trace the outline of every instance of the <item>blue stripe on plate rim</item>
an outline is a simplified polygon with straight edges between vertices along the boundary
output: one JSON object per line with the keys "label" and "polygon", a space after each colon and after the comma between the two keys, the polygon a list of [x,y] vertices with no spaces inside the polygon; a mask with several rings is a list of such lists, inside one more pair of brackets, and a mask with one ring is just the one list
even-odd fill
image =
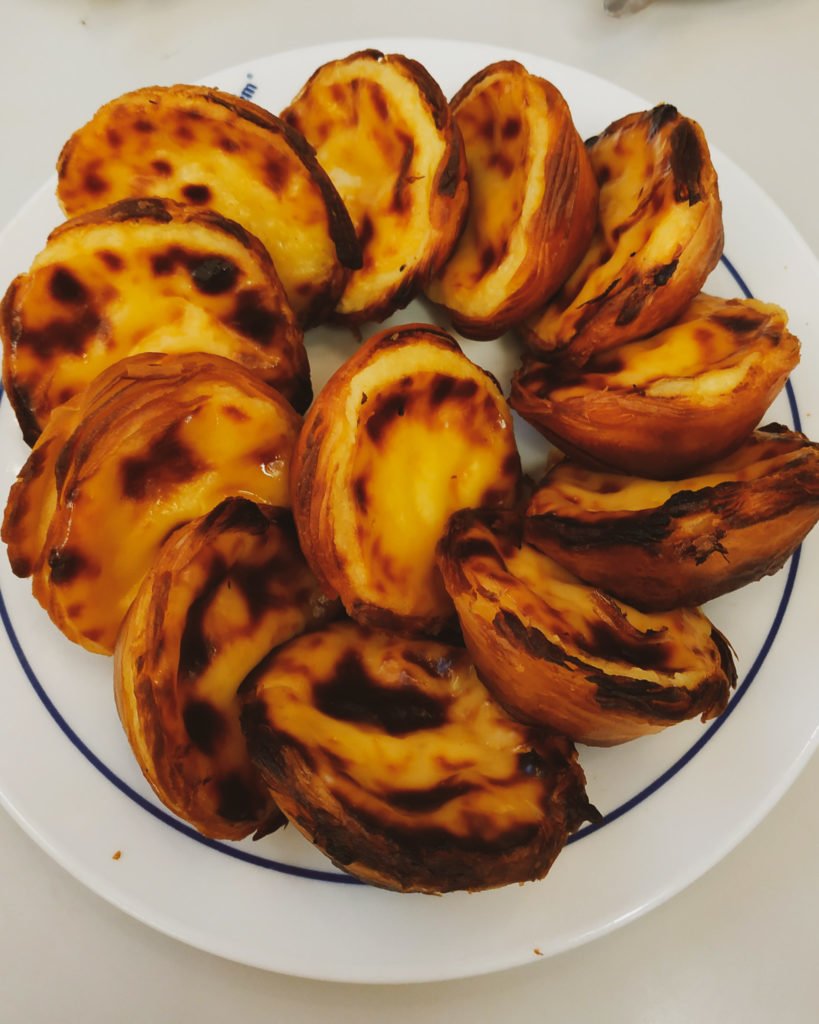
{"label": "blue stripe on plate rim", "polygon": [[[255,866],[302,878],[324,882],[356,885],[367,884],[341,872],[311,869],[260,856],[202,835],[182,821],[154,804],[124,781],[94,753],[72,728],[57,708],[34,671],[17,636],[0,589],[0,617],[16,657],[28,680],[47,712],[75,748],[119,791],[155,818],[197,842],[218,852]],[[702,734],[697,741],[666,770],[632,797],[604,815],[600,822],[580,829],[569,838],[568,843],[574,843],[604,828],[642,803],[680,772],[713,738],[729,718],[759,673],[775,641],[791,598],[801,554],[798,548],[790,560],[785,586],[772,623],[756,658],[725,711]],[[723,254],[721,261],[747,299],[753,297],[745,282],[731,261]],[[792,384],[787,381],[786,392],[795,430],[801,431],[801,418]],[[4,396],[0,386],[0,403]]]}

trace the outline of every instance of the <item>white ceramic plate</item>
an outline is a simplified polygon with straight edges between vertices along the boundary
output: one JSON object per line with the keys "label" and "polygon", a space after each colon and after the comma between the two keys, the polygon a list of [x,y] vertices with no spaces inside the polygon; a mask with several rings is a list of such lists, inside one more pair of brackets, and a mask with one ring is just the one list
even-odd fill
{"label": "white ceramic plate", "polygon": [[[192,945],[259,967],[312,978],[378,982],[437,980],[493,971],[560,952],[607,932],[675,894],[727,853],[768,811],[802,768],[819,735],[819,688],[815,684],[819,544],[816,536],[779,575],[713,603],[707,610],[736,647],[741,682],[724,717],[707,726],[692,722],[614,750],[581,749],[590,797],[606,816],[602,827],[578,832],[545,881],[477,895],[458,893],[439,898],[390,894],[351,882],[290,829],[255,844],[205,841],[165,811],[141,777],[115,714],[110,661],[86,653],[62,638],[30,595],[30,582],[17,580],[0,557],[0,663],[4,708],[0,721],[0,797],[8,810],[45,850],[89,887],[137,918]],[[619,116],[652,105],[665,91],[649,102],[585,73],[539,57],[479,45],[423,40],[380,40],[310,48],[266,58],[216,75],[208,83],[252,98],[275,112],[283,107],[318,64],[367,46],[402,52],[423,62],[450,96],[475,71],[495,60],[513,57],[556,84],[567,98],[581,135],[593,135]],[[727,259],[715,271],[707,289],[726,296],[751,293],[787,307],[794,332],[807,340],[819,330],[819,264],[771,200],[735,166],[715,152],[724,204]],[[60,217],[51,182],[31,200],[0,238],[0,285],[27,267]],[[819,370],[816,349],[806,344],[801,366],[768,417],[809,431],[819,408]],[[319,329],[307,339],[317,387],[355,344],[347,331]],[[7,402],[0,403],[0,492],[5,494],[27,452]],[[517,356],[512,341],[485,344],[465,342],[466,352],[506,381]],[[543,462],[543,441],[521,423],[518,437],[529,468]],[[417,302],[392,321],[431,319],[433,311]]]}

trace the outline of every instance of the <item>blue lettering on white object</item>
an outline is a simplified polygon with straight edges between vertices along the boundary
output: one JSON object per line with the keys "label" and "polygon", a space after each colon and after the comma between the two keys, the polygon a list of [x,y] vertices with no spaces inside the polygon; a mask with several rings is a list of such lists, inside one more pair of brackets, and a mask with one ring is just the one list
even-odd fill
{"label": "blue lettering on white object", "polygon": [[251,100],[257,89],[257,85],[252,80],[252,74],[248,73],[247,78],[249,79],[241,91],[240,97],[247,100]]}

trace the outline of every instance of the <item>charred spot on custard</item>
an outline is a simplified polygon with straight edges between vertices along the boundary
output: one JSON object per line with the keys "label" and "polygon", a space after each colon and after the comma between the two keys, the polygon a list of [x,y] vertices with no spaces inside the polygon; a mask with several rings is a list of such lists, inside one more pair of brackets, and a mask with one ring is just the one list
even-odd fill
{"label": "charred spot on custard", "polygon": [[228,321],[229,325],[242,335],[263,345],[267,343],[279,327],[281,320],[280,314],[267,308],[263,303],[258,292],[253,289],[245,289],[238,294],[234,311]]}
{"label": "charred spot on custard", "polygon": [[496,253],[492,245],[488,243],[480,253],[479,277],[485,276],[495,264],[497,257]]}
{"label": "charred spot on custard", "polygon": [[[276,591],[270,588],[271,581],[277,579],[292,579],[298,571],[298,565],[289,554],[271,555],[259,565],[235,565],[230,573],[229,584],[241,594],[246,606],[248,616],[252,622],[258,622],[266,612],[278,609],[293,602],[293,593]],[[295,535],[290,538],[290,543],[295,550],[297,542]]]}
{"label": "charred spot on custard", "polygon": [[186,268],[197,291],[207,295],[220,295],[233,289],[239,277],[239,269],[233,261],[223,256],[205,256],[184,250],[181,246],[173,245],[163,252],[151,254],[150,261],[153,274],[159,277],[171,275],[179,266]]}
{"label": "charred spot on custard", "polygon": [[291,169],[287,160],[281,157],[270,156],[265,164],[265,176],[273,191],[278,193],[284,191],[291,177]]}
{"label": "charred spot on custard", "polygon": [[88,295],[85,287],[73,273],[63,266],[57,266],[53,272],[49,284],[49,290],[52,296],[57,302],[67,305],[79,305],[87,301]]}
{"label": "charred spot on custard", "polygon": [[409,206],[410,202],[406,194],[408,186],[415,180],[408,177],[408,173],[411,166],[415,151],[415,140],[405,133],[399,131],[398,136],[403,148],[403,152],[393,192],[391,211],[402,214]]}
{"label": "charred spot on custard", "polygon": [[370,94],[370,98],[374,109],[377,114],[383,121],[388,122],[390,118],[385,92],[378,82],[365,80]]}
{"label": "charred spot on custard", "polygon": [[190,184],[182,187],[182,193],[185,200],[190,203],[196,205],[203,205],[208,203],[212,198],[210,189],[207,185],[201,184]]}
{"label": "charred spot on custard", "polygon": [[466,780],[454,781],[445,781],[427,789],[397,790],[390,791],[386,797],[386,802],[393,808],[411,813],[425,814],[439,810],[447,804],[460,797],[479,788],[476,784]]}
{"label": "charred spot on custard", "polygon": [[374,408],[366,422],[365,429],[370,439],[376,444],[380,444],[386,432],[396,418],[404,417],[410,396],[388,392],[376,396],[373,402]]}
{"label": "charred spot on custard", "polygon": [[491,155],[488,162],[488,166],[498,171],[503,177],[507,178],[511,177],[515,170],[515,163],[505,154],[496,150]]}
{"label": "charred spot on custard", "polygon": [[100,250],[96,255],[108,270],[115,273],[121,271],[125,265],[122,257],[116,253],[109,250]]}
{"label": "charred spot on custard", "polygon": [[83,184],[86,191],[94,195],[100,195],[109,189],[109,183],[103,179],[100,175],[93,171],[88,171],[85,176]]}
{"label": "charred spot on custard", "polygon": [[522,122],[519,117],[511,116],[506,118],[502,127],[501,132],[503,138],[509,140],[517,138],[522,130]]}
{"label": "charred spot on custard", "polygon": [[216,751],[227,732],[226,724],[222,713],[209,701],[198,699],[188,701],[183,712],[183,719],[186,731],[195,747],[205,755],[212,756]]}
{"label": "charred spot on custard", "polygon": [[589,624],[591,639],[588,653],[610,660],[632,665],[643,670],[662,670],[668,672],[676,671],[670,662],[674,649],[672,645],[661,639],[662,632],[652,630],[633,636],[628,635],[605,621],[597,621]]}
{"label": "charred spot on custard", "polygon": [[172,273],[179,262],[184,259],[184,254],[182,249],[177,246],[173,246],[163,252],[151,254],[150,261],[153,274],[159,277],[166,276]]}
{"label": "charred spot on custard", "polygon": [[423,730],[440,728],[447,719],[447,702],[436,698],[408,681],[394,687],[385,687],[370,676],[365,666],[355,651],[347,651],[337,663],[332,678],[315,686],[314,691],[315,706],[320,712],[333,719],[364,725],[371,725],[392,736],[403,736]]}
{"label": "charred spot on custard", "polygon": [[473,378],[457,378],[439,373],[434,375],[430,386],[429,397],[429,404],[433,409],[450,400],[455,401],[472,399],[478,392],[478,384]]}
{"label": "charred spot on custard", "polygon": [[366,513],[368,503],[367,486],[367,480],[365,476],[358,476],[353,482],[353,493],[356,504],[362,513]]}
{"label": "charred spot on custard", "polygon": [[189,606],[181,636],[178,666],[178,677],[182,680],[192,680],[201,675],[209,666],[216,652],[214,646],[207,641],[204,629],[204,618],[213,601],[217,591],[227,576],[227,565],[221,558],[215,558],[211,566],[206,580],[196,597]]}
{"label": "charred spot on custard", "polygon": [[145,456],[131,456],[123,459],[120,465],[120,480],[123,497],[135,501],[143,501],[160,495],[164,492],[190,480],[207,468],[197,455],[188,448],[178,436],[180,425],[174,422],[154,443],[150,454]]}
{"label": "charred spot on custard", "polygon": [[172,173],[172,165],[166,159],[156,159],[151,162],[151,169],[160,177],[169,177]]}
{"label": "charred spot on custard", "polygon": [[237,406],[232,404],[222,405],[223,413],[236,422],[247,422],[250,420],[250,416],[243,410]]}
{"label": "charred spot on custard", "polygon": [[[84,353],[89,338],[94,336],[99,329],[101,322],[97,313],[93,309],[85,307],[80,315],[70,320],[53,320],[40,329],[27,331],[25,337],[25,345],[40,359],[47,361],[62,353],[77,355]],[[25,392],[21,386],[16,386],[15,390],[18,396]],[[40,433],[40,426],[36,425],[36,434]],[[30,399],[27,395],[27,405],[30,409]]]}
{"label": "charred spot on custard", "polygon": [[235,263],[225,257],[219,257],[213,256],[189,265],[190,274],[194,284],[199,291],[208,295],[218,295],[232,290],[235,286],[239,276],[239,270]]}
{"label": "charred spot on custard", "polygon": [[67,548],[58,549],[54,548],[49,552],[48,561],[51,582],[56,585],[68,584],[87,569],[87,562],[84,556],[80,553]]}

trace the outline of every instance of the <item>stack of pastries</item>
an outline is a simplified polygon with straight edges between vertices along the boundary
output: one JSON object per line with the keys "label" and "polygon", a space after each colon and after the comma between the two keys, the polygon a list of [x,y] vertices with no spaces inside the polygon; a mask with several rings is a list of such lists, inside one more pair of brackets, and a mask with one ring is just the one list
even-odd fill
{"label": "stack of pastries", "polygon": [[[413,60],[368,49],[318,68],[280,116],[216,90],[187,86],[144,88],[108,103],[65,144],[58,163],[58,197],[67,216],[28,270],[10,284],[0,310],[4,385],[31,453],[9,495],[2,532],[12,566],[68,639],[114,659],[114,694],[125,733],[149,784],[171,810],[210,838],[260,836],[290,822],[340,867],[373,884],[401,891],[475,890],[541,878],[581,823],[598,821],[574,744],[611,745],[724,710],[737,677],[729,642],[696,606],[779,569],[819,518],[819,446],[779,426],[755,429],[799,360],[799,346],[778,306],[702,294],[724,244],[717,178],[701,128],[668,104],[624,117],[584,144],[559,89],[510,60],[478,71],[448,103],[429,71]],[[373,333],[312,398],[308,329],[330,320],[354,328],[382,320],[423,296],[464,336],[488,341],[514,329],[524,354],[509,395],[435,323],[407,323]],[[510,406],[555,445],[548,473],[537,485],[523,477]]]}

